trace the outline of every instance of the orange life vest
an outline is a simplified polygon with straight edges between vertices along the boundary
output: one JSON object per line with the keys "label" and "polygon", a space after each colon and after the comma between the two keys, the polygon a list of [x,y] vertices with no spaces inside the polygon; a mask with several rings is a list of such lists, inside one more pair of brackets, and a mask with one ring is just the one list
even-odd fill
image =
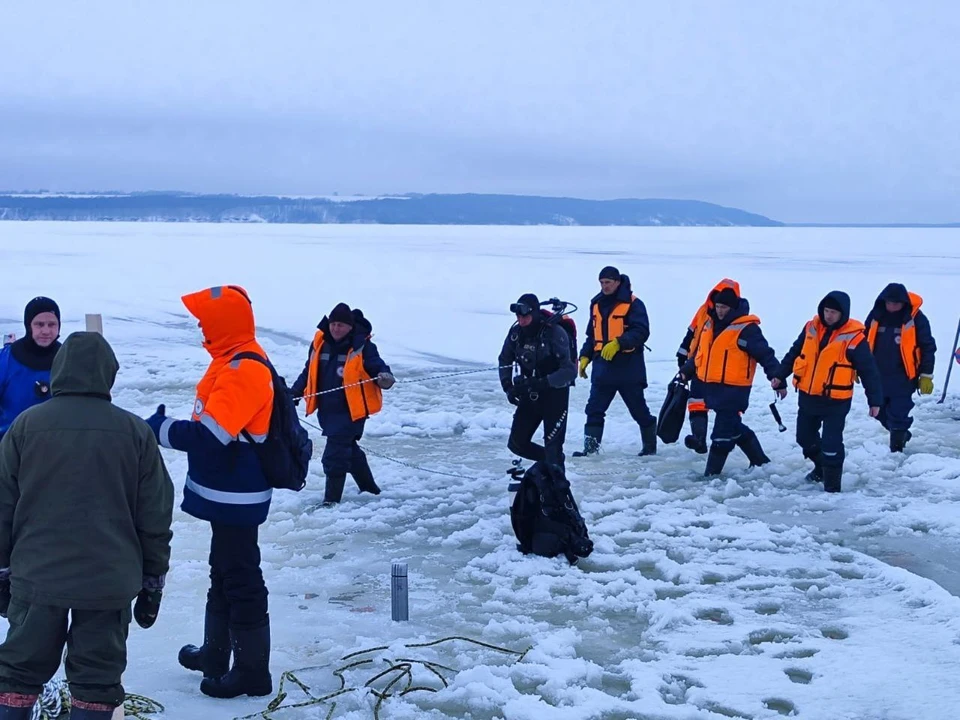
{"label": "orange life vest", "polygon": [[728,278],[724,278],[715,285],[692,319],[688,329],[693,332],[693,337],[687,352],[689,357],[696,357],[696,353],[705,324],[710,318],[709,311],[714,308],[714,304],[711,298],[714,293],[728,287],[734,290],[739,298],[740,296],[740,288],[739,283]]}
{"label": "orange life vest", "polygon": [[[915,318],[923,302],[921,297],[909,291],[908,296],[910,300],[912,310],[910,319],[900,327],[899,338],[899,344],[904,366],[908,377],[911,381],[915,381],[919,376],[920,356],[920,350],[917,344]],[[867,336],[867,340],[872,352],[875,347],[877,334],[879,327],[879,321],[875,318],[871,321]]]}
{"label": "orange life vest", "polygon": [[[631,304],[636,298],[635,294],[631,294],[630,301],[619,302],[615,305],[606,319],[604,319],[600,310],[599,301],[594,303],[592,309],[593,322],[594,352],[600,352],[606,343],[623,335],[625,328],[625,319],[630,310]],[[621,348],[620,352],[625,353],[635,352],[636,348],[626,349]]]}
{"label": "orange life vest", "polygon": [[746,315],[736,319],[715,337],[714,332],[715,320],[711,317],[705,322],[700,337],[695,362],[698,379],[706,383],[714,383],[742,387],[748,387],[752,385],[757,362],[737,344],[743,329],[752,324],[760,324],[759,318],[754,315]]}
{"label": "orange life vest", "polygon": [[[804,340],[799,357],[795,360],[793,368],[793,384],[799,391],[815,396],[821,396],[837,400],[845,400],[853,398],[853,390],[857,377],[856,371],[847,358],[847,351],[854,349],[864,340],[864,324],[851,318],[840,328],[833,329],[825,327],[818,316],[806,323]],[[830,338],[824,349],[819,348],[826,333]]]}
{"label": "orange life vest", "polygon": [[351,348],[346,355],[338,358],[331,358],[330,354],[321,352],[324,341],[324,334],[322,330],[317,330],[311,348],[307,385],[304,392],[306,403],[305,411],[308,416],[317,410],[318,406],[321,372],[321,362],[343,362],[343,370],[342,379],[348,407],[352,420],[359,421],[382,410],[382,389],[374,382],[370,382],[371,378],[364,368],[362,355],[363,347]]}

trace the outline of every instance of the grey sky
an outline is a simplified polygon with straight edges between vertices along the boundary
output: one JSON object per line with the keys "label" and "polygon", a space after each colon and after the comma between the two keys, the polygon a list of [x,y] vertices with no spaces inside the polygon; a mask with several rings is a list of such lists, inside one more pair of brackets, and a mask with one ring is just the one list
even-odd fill
{"label": "grey sky", "polygon": [[960,79],[960,4],[954,0],[666,1],[559,0],[359,2],[211,2],[59,2],[5,2],[0,31],[0,189],[163,189],[304,194],[418,192],[500,192],[594,197],[688,197],[735,206],[787,221],[960,222]]}

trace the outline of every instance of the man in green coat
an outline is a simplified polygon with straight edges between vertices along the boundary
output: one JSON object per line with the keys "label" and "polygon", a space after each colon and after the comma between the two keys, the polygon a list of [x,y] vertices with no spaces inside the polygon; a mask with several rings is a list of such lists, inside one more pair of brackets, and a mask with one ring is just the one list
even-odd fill
{"label": "man in green coat", "polygon": [[65,669],[72,700],[71,720],[108,720],[126,696],[120,678],[126,666],[126,643],[133,599],[137,601],[132,614],[142,627],[150,627],[156,618],[170,554],[173,486],[159,452],[154,434],[143,420],[112,405],[110,394],[119,366],[110,344],[99,334],[83,332],[69,336],[57,354],[51,370],[51,399],[20,414],[0,444],[0,611],[10,622],[6,639],[0,646],[0,720],[27,720],[43,686],[55,675],[66,643]]}

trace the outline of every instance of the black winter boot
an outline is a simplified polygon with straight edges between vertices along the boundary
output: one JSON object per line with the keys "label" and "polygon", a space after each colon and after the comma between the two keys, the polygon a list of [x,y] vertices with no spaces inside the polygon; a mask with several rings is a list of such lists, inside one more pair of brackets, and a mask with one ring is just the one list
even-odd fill
{"label": "black winter boot", "polygon": [[599,453],[602,434],[602,429],[587,427],[584,432],[584,450],[573,452],[573,457],[583,457]]}
{"label": "black winter boot", "polygon": [[810,482],[818,483],[823,482],[822,457],[819,446],[804,449],[803,454],[805,458],[811,460],[814,464],[814,468],[806,474],[805,479]]}
{"label": "black winter boot", "polygon": [[346,473],[327,473],[326,478],[325,491],[323,505],[331,505],[340,503],[346,479]]}
{"label": "black winter boot", "polygon": [[33,707],[38,699],[38,695],[30,695],[18,693],[10,693],[5,695],[4,700],[10,704],[0,704],[0,720],[30,720],[32,713]]}
{"label": "black winter boot", "polygon": [[233,698],[243,695],[258,697],[269,695],[273,689],[271,676],[269,670],[270,642],[269,618],[262,626],[250,629],[231,628],[230,633],[234,659],[233,666],[227,673],[218,678],[206,678],[201,682],[200,691],[206,695],[218,698]]}
{"label": "black winter boot", "polygon": [[229,670],[230,652],[230,642],[228,616],[213,612],[208,608],[205,614],[203,646],[199,647],[189,644],[182,647],[178,655],[178,661],[185,669],[203,672],[204,677],[217,678],[222,676]]}
{"label": "black winter boot", "polygon": [[822,469],[824,489],[826,492],[835,493],[841,492],[842,467],[830,466],[824,466]]}
{"label": "black winter boot", "polygon": [[657,455],[657,423],[653,422],[645,427],[641,427],[641,434],[642,448],[639,456]]}
{"label": "black winter boot", "polygon": [[689,414],[691,433],[684,438],[684,445],[689,449],[693,450],[699,454],[706,454],[708,450],[707,440],[708,418],[707,412],[701,411],[696,411]]}
{"label": "black winter boot", "polygon": [[705,477],[717,476],[721,474],[728,455],[729,451],[719,449],[716,444],[712,444],[710,448],[704,473]]}
{"label": "black winter boot", "polygon": [[742,432],[740,437],[737,441],[737,446],[743,451],[750,463],[750,467],[756,467],[764,465],[771,461],[765,454],[759,440],[754,431],[745,428]]}
{"label": "black winter boot", "polygon": [[379,495],[381,490],[375,481],[371,469],[365,460],[361,463],[356,463],[352,469],[351,474],[356,482],[360,493],[368,492],[374,495]]}
{"label": "black winter boot", "polygon": [[907,441],[907,431],[903,430],[890,430],[890,449],[892,453],[903,452]]}

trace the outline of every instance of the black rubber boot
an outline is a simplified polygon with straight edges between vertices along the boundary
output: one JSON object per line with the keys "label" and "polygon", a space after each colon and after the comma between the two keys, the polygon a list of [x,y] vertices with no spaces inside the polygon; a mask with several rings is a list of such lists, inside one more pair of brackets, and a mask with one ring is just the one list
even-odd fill
{"label": "black rubber boot", "polygon": [[599,453],[602,434],[602,429],[585,427],[584,442],[584,447],[582,451],[575,451],[572,457],[583,457]]}
{"label": "black rubber boot", "polygon": [[890,449],[892,453],[903,452],[907,441],[907,430],[890,430]]}
{"label": "black rubber boot", "polygon": [[737,441],[737,446],[743,451],[750,463],[750,467],[758,467],[769,463],[770,459],[765,454],[758,438],[752,429],[744,428],[739,439]]}
{"label": "black rubber boot", "polygon": [[699,454],[706,454],[708,450],[707,440],[708,418],[707,412],[701,411],[696,411],[689,414],[691,433],[684,438],[684,445],[689,449],[693,450]]}
{"label": "black rubber boot", "polygon": [[720,475],[725,464],[729,451],[721,450],[714,444],[712,444],[708,454],[704,476],[709,477]]}
{"label": "black rubber boot", "polygon": [[806,449],[802,452],[805,458],[811,460],[814,464],[814,468],[806,474],[805,479],[810,482],[818,483],[823,482],[822,457],[819,446],[814,448]]}
{"label": "black rubber boot", "polygon": [[178,661],[185,669],[203,672],[204,677],[216,678],[222,676],[229,670],[230,652],[231,652],[228,619],[227,615],[215,613],[208,609],[205,614],[203,646],[199,647],[191,644],[183,646],[178,655]]}
{"label": "black rubber boot", "polygon": [[822,469],[824,488],[825,492],[837,493],[841,492],[842,467],[828,466],[824,466]]}
{"label": "black rubber boot", "polygon": [[641,436],[642,448],[639,456],[657,455],[657,423],[654,422],[645,427],[641,427]]}
{"label": "black rubber boot", "polygon": [[381,491],[373,476],[372,471],[364,458],[361,462],[355,462],[351,470],[351,474],[356,482],[360,493],[368,492],[374,495],[379,495]]}
{"label": "black rubber boot", "polygon": [[323,504],[328,506],[340,503],[342,496],[346,479],[346,473],[327,473],[326,478],[325,491]]}
{"label": "black rubber boot", "polygon": [[270,642],[269,618],[262,626],[250,629],[231,628],[230,633],[234,659],[232,668],[220,678],[206,678],[201,682],[200,689],[203,694],[218,698],[234,698],[243,695],[258,697],[269,695],[273,692],[272,680],[269,670]]}

